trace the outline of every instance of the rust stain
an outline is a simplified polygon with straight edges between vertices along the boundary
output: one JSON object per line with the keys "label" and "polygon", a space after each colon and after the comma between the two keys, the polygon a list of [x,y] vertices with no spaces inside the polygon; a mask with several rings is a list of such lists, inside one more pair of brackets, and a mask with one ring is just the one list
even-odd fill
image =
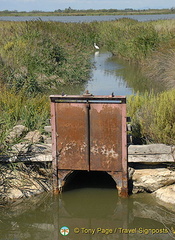
{"label": "rust stain", "polygon": [[57,141],[57,148],[59,153],[58,162],[58,168],[61,169],[88,170],[88,165],[86,161],[87,148],[86,139],[86,133],[85,126],[86,122],[85,115],[85,104],[65,103],[58,103],[56,110],[57,121],[56,128],[58,134]]}
{"label": "rust stain", "polygon": [[53,155],[54,162],[53,167],[58,169],[58,171],[89,170],[90,171],[100,171],[115,172],[116,179],[121,195],[125,195],[127,190],[126,180],[127,176],[126,140],[126,99],[123,97],[118,97],[94,96],[68,96],[64,97],[57,95],[59,96],[51,96],[52,108],[53,145],[54,152]]}
{"label": "rust stain", "polygon": [[100,104],[91,104],[91,126],[90,124],[91,131],[91,149],[92,155],[91,160],[91,170],[98,170],[103,171],[108,170],[113,170],[117,171],[121,170],[121,156],[122,152],[121,147],[122,146],[121,141],[121,106],[116,104],[111,104],[104,103]]}

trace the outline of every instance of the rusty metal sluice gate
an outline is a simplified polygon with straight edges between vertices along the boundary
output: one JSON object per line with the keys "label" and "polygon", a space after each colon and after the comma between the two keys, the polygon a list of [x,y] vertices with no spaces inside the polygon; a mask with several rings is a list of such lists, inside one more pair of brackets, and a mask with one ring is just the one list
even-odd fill
{"label": "rusty metal sluice gate", "polygon": [[106,171],[114,180],[120,196],[128,196],[127,158],[126,114],[126,98],[123,96],[94,96],[90,94],[83,95],[67,95],[69,96],[53,95],[50,96],[51,104],[51,115],[52,137],[52,150],[53,184],[54,192],[58,192],[62,187],[68,176],[75,170],[98,171]]}

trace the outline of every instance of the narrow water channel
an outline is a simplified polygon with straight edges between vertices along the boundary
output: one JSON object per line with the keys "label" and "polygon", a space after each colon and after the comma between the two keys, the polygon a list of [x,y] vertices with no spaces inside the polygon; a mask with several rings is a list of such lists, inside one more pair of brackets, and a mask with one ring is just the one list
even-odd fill
{"label": "narrow water channel", "polygon": [[116,62],[113,58],[111,53],[109,52],[102,52],[96,51],[92,57],[92,59],[94,63],[94,67],[92,71],[92,78],[88,83],[86,87],[89,91],[91,93],[95,95],[109,95],[113,92],[116,95],[129,95],[133,92],[131,87],[128,87],[127,83],[123,78],[118,71],[119,70],[123,69],[124,67],[123,65]]}
{"label": "narrow water channel", "polygon": [[149,91],[160,92],[166,88],[159,83],[153,82],[143,76],[138,66],[136,65],[130,64],[114,55],[113,57],[112,53],[105,51],[95,51],[91,58],[92,63],[94,67],[93,67],[91,72],[91,76],[89,80],[86,84],[80,84],[76,85],[64,86],[53,92],[52,90],[51,94],[60,94],[63,92],[68,95],[81,95],[87,90],[94,95],[111,95],[111,93],[120,96],[127,96],[138,92],[143,93],[146,91],[151,92]]}
{"label": "narrow water channel", "polygon": [[143,76],[138,66],[136,65],[130,64],[123,60],[118,58],[117,56],[113,56],[110,52],[102,52],[96,51],[92,57],[92,61],[94,62],[94,67],[92,71],[92,77],[86,86],[86,90],[88,89],[91,94],[98,95],[109,95],[113,92],[115,95],[122,96],[122,95],[127,96],[133,94],[137,92],[143,93],[146,91],[151,92],[149,91],[159,92],[163,90],[165,86],[161,86],[160,83],[153,82]]}
{"label": "narrow water channel", "polygon": [[[150,240],[166,240],[175,239],[175,212],[172,211],[159,204],[151,194],[142,194],[132,195],[127,199],[122,199],[118,197],[113,179],[106,173],[98,172],[89,173],[85,171],[80,171],[70,175],[66,185],[62,194],[58,196],[54,196],[50,193],[46,193],[35,197],[15,202],[10,206],[0,206],[0,240],[57,240],[61,239],[74,240],[133,240],[137,239]],[[113,91],[115,95],[130,95],[138,90],[134,82],[136,77],[136,71],[130,66],[124,64],[109,53],[105,52],[96,52],[92,59],[95,63],[95,67],[92,72],[92,78],[87,85],[75,88],[69,91],[69,94],[81,94],[88,89],[93,95],[110,95]],[[149,84],[142,84],[146,88]],[[140,77],[137,72],[137,79]],[[140,80],[138,82],[145,82]]]}

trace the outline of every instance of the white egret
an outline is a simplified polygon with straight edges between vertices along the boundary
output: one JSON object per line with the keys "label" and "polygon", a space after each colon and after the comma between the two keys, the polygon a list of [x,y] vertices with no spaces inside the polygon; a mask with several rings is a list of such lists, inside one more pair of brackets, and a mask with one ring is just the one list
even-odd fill
{"label": "white egret", "polygon": [[99,48],[96,44],[95,42],[94,44],[94,48],[98,50]]}

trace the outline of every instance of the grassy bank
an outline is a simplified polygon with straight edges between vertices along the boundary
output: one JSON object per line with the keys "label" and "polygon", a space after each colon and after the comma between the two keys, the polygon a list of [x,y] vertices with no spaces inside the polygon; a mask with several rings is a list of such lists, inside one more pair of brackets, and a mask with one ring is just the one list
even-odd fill
{"label": "grassy bank", "polygon": [[72,24],[36,21],[34,22],[0,22],[0,87],[1,91],[0,102],[0,151],[6,150],[10,147],[6,141],[7,136],[14,125],[19,124],[24,124],[29,130],[39,129],[42,133],[44,125],[48,125],[48,119],[50,118],[49,93],[55,92],[65,86],[69,86],[70,88],[74,88],[79,84],[84,84],[90,77],[91,64],[90,59],[90,54],[93,49],[94,34],[90,26],[86,28],[84,24]]}
{"label": "grassy bank", "polygon": [[140,67],[144,74],[154,81],[162,81],[167,84],[167,87],[175,87],[175,69],[173,68],[175,56],[175,20],[162,20],[150,22],[140,22],[126,18],[109,22],[75,23],[43,22],[41,21],[13,23],[15,22],[0,22],[0,34],[1,38],[0,59],[0,66],[1,72],[0,79],[2,83],[3,79],[9,86],[19,90],[25,87],[27,92],[42,92],[49,89],[58,88],[60,85],[86,82],[89,77],[90,67],[89,57],[90,53],[93,49],[93,43],[96,42],[102,48],[104,48],[116,55],[131,62],[137,63]]}
{"label": "grassy bank", "polygon": [[103,22],[98,24],[99,39],[102,45],[106,46],[110,50],[115,54],[118,54],[130,61],[138,61],[140,64],[140,61],[144,60],[153,54],[160,52],[166,53],[170,49],[174,50],[175,40],[175,19],[169,20],[163,20],[144,22],[139,22],[135,20],[125,18],[114,21],[110,22]]}
{"label": "grassy bank", "polygon": [[[45,22],[40,21],[24,22],[0,22],[0,85],[2,93],[0,97],[0,110],[2,113],[0,117],[0,145],[4,147],[5,140],[10,129],[19,122],[25,124],[29,130],[38,129],[42,131],[49,117],[49,101],[46,92],[61,88],[63,86],[70,86],[74,87],[76,84],[85,83],[89,77],[91,66],[89,59],[90,54],[93,50],[93,43],[96,42],[100,47],[108,50],[122,58],[139,65],[142,71],[154,81],[162,81],[167,83],[167,88],[171,88],[175,86],[175,71],[174,67],[175,53],[175,20],[166,20],[150,22],[139,22],[129,19],[123,19],[109,22],[73,23]],[[175,94],[174,90],[170,90],[157,95],[150,93],[129,97],[128,104],[128,115],[132,116],[134,127],[134,131],[136,135],[148,141],[162,142],[169,144],[175,144],[175,123],[174,114],[175,110],[174,99]]]}
{"label": "grassy bank", "polygon": [[149,9],[137,10],[130,8],[124,10],[114,9],[98,9],[100,10],[91,9],[81,10],[73,9],[69,7],[70,8],[66,8],[63,10],[59,9],[52,12],[39,11],[35,10],[29,12],[23,11],[19,12],[14,10],[15,11],[7,11],[9,10],[0,11],[0,16],[37,16],[35,17],[42,16],[84,16],[103,15],[127,15],[154,14],[171,14],[175,13],[175,8],[172,7],[171,9]]}
{"label": "grassy bank", "polygon": [[133,129],[133,134],[134,138],[139,139],[140,142],[147,143],[163,143],[173,145],[175,145],[175,89],[173,89],[156,95],[152,93],[148,93],[148,92],[143,95],[139,95],[139,94],[128,97],[127,108],[127,114],[131,117],[132,121]]}
{"label": "grassy bank", "polygon": [[128,61],[132,63],[136,63],[145,76],[155,82],[156,81],[161,84],[166,85],[167,89],[175,88],[175,70],[174,66],[175,54],[175,19],[171,20],[162,20],[146,22],[140,22],[130,19],[126,18],[110,22],[91,23],[95,25],[97,37],[98,44],[119,57]]}
{"label": "grassy bank", "polygon": [[[0,81],[6,83],[6,85],[18,92],[22,89],[29,95],[34,93],[47,91],[50,89],[56,89],[62,85],[83,83],[89,79],[90,67],[91,67],[89,59],[89,49],[83,46],[83,39],[79,39],[75,34],[73,25],[57,23],[48,23],[40,21],[36,21],[34,22],[17,23],[11,22],[0,22],[1,47],[0,52],[1,57],[0,60],[0,68],[1,70]],[[77,34],[84,29],[77,29]],[[83,36],[82,32],[80,35]]]}

